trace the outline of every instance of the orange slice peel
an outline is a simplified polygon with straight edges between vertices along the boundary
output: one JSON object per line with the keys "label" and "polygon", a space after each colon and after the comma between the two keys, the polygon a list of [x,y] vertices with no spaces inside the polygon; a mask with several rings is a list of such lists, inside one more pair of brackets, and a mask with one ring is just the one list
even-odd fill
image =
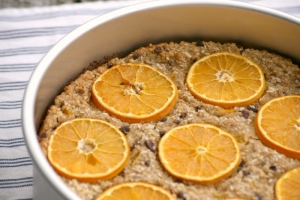
{"label": "orange slice peel", "polygon": [[124,136],[122,132],[112,125],[104,121],[93,119],[73,119],[75,120],[68,121],[60,125],[54,132],[49,141],[48,152],[48,158],[51,164],[60,175],[70,178],[74,178],[81,181],[90,182],[109,179],[115,176],[123,170],[129,158],[130,150],[126,137]]}
{"label": "orange slice peel", "polygon": [[238,144],[233,136],[219,128],[208,124],[189,124],[172,129],[163,136],[159,144],[159,157],[166,170],[172,175],[180,179],[192,181],[205,184],[215,183],[231,175],[238,167],[241,161],[241,153]]}
{"label": "orange slice peel", "polygon": [[104,72],[94,83],[92,87],[92,99],[96,106],[106,111],[110,114],[124,121],[131,122],[145,122],[162,119],[172,110],[178,98],[178,91],[176,86],[171,79],[159,71],[148,65],[142,64],[134,64],[129,63],[125,64],[116,65]]}
{"label": "orange slice peel", "polygon": [[194,97],[204,102],[226,108],[231,108],[237,106],[244,106],[253,103],[261,97],[266,87],[263,70],[255,62],[244,56],[235,53],[227,52],[217,52],[219,53],[214,53],[207,56],[203,57],[193,64],[190,69],[187,76],[186,83],[189,90]]}
{"label": "orange slice peel", "polygon": [[289,157],[294,158],[300,159],[300,100],[300,95],[289,95],[287,96],[279,97],[272,100],[263,105],[257,114],[254,122],[256,133],[261,141],[266,145],[275,150]]}
{"label": "orange slice peel", "polygon": [[279,179],[276,183],[275,187],[275,191],[276,199],[279,200],[295,200],[300,199],[300,189],[299,191],[300,185],[300,168],[296,168],[287,172],[279,178]]}
{"label": "orange slice peel", "polygon": [[145,200],[151,199],[160,200],[175,200],[175,199],[171,194],[171,193],[164,189],[158,186],[152,184],[139,182],[134,182],[130,183],[125,183],[113,186],[102,193],[96,200],[130,200],[128,199]]}

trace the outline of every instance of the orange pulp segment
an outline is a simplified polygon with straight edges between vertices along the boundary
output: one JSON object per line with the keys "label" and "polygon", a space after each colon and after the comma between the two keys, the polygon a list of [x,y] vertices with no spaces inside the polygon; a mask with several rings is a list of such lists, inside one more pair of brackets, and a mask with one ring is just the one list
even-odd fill
{"label": "orange pulp segment", "polygon": [[131,183],[125,183],[114,186],[108,189],[97,198],[97,200],[175,200],[175,198],[166,190],[158,186],[147,183],[138,182],[135,182]]}
{"label": "orange pulp segment", "polygon": [[192,94],[196,98],[204,102],[219,106],[226,108],[231,108],[237,106],[243,106],[251,104],[261,97],[266,87],[263,71],[261,69],[256,63],[246,57],[235,53],[225,52],[217,52],[204,57],[199,60],[192,65],[188,73],[186,81],[188,88]]}
{"label": "orange pulp segment", "polygon": [[129,158],[130,151],[128,143],[126,138],[120,130],[108,123],[100,120],[92,119],[85,119],[81,118],[68,121],[60,125],[54,132],[49,141],[48,154],[48,158],[53,167],[57,170],[57,172],[63,176],[89,182],[96,181],[100,179],[102,180],[109,179],[117,175],[125,166]]}
{"label": "orange pulp segment", "polygon": [[296,168],[294,169],[289,171],[282,176],[280,177],[275,186],[275,190],[276,198],[278,200],[299,200],[300,198],[300,189],[299,191],[300,185],[300,168]]}
{"label": "orange pulp segment", "polygon": [[220,180],[229,176],[237,169],[241,161],[241,153],[237,142],[233,136],[226,132],[214,126],[207,124],[190,124],[174,128],[163,136],[159,144],[159,157],[163,165],[168,172],[174,176],[180,179],[193,181],[205,184],[208,183],[214,183],[220,181]]}
{"label": "orange pulp segment", "polygon": [[117,65],[105,71],[94,83],[92,89],[92,97],[95,104],[102,109],[124,121],[131,122],[143,122],[162,119],[164,117],[169,113],[174,106],[178,98],[178,91],[176,86],[170,78],[157,70],[145,64],[132,64],[129,63]]}
{"label": "orange pulp segment", "polygon": [[289,157],[294,158],[300,159],[300,95],[289,95],[276,98],[264,104],[257,114],[255,120],[255,126],[256,132],[260,140],[266,145]]}

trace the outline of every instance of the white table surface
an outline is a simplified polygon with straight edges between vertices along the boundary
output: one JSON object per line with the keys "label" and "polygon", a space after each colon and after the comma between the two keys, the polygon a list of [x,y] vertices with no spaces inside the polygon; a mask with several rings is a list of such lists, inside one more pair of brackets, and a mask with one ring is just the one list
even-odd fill
{"label": "white table surface", "polygon": [[[33,181],[33,164],[25,145],[22,132],[21,117],[22,101],[24,92],[28,81],[32,72],[42,58],[53,45],[64,36],[79,26],[91,19],[103,14],[122,7],[142,2],[142,0],[129,1],[105,1],[89,2],[77,4],[69,4],[57,6],[5,9],[0,9],[0,200],[17,199],[32,199]],[[244,0],[238,0],[243,2],[257,4],[278,10],[295,16],[300,18],[300,0],[262,0],[258,1]]]}

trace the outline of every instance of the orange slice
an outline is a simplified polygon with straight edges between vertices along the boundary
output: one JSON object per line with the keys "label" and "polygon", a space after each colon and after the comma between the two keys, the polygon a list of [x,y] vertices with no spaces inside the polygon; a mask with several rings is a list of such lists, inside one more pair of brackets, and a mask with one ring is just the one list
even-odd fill
{"label": "orange slice", "polygon": [[226,108],[230,108],[236,106],[243,106],[251,104],[261,97],[264,91],[266,86],[263,72],[257,64],[251,60],[241,55],[228,52],[219,52],[204,57],[193,64],[188,73],[186,81],[188,88],[192,94],[196,98],[204,102],[219,106]]}
{"label": "orange slice", "polygon": [[131,183],[125,183],[118,185],[112,187],[108,189],[97,198],[97,200],[175,200],[175,198],[169,192],[162,188],[161,187],[146,183],[138,182],[135,182]]}
{"label": "orange slice", "polygon": [[56,129],[50,139],[48,149],[48,158],[53,167],[56,169],[59,174],[71,178],[75,178],[79,180],[88,182],[107,179],[111,178],[118,174],[125,166],[129,158],[130,151],[128,143],[126,138],[120,130],[108,123],[100,120],[92,119],[74,119],[74,120],[63,123]]}
{"label": "orange slice", "polygon": [[291,170],[284,174],[277,182],[275,188],[276,199],[279,200],[299,200],[300,198],[300,189],[299,191],[300,185],[300,168],[296,168],[296,169]]}
{"label": "orange slice", "polygon": [[268,102],[261,108],[257,114],[255,121],[255,126],[256,132],[259,138],[262,142],[268,146],[289,157],[294,158],[300,159],[300,95],[290,95],[276,98]]}
{"label": "orange slice", "polygon": [[159,157],[163,165],[168,172],[174,176],[180,179],[193,181],[206,184],[207,183],[214,183],[231,175],[238,167],[241,161],[241,153],[237,142],[230,134],[214,126],[207,124],[191,124],[183,126],[177,127],[171,130],[163,136],[159,144]]}
{"label": "orange slice", "polygon": [[105,71],[94,83],[92,89],[92,95],[94,103],[100,108],[107,111],[109,113],[124,121],[131,122],[143,122],[162,119],[164,117],[169,113],[174,106],[178,98],[178,91],[176,86],[172,80],[157,70],[145,64],[119,64]]}

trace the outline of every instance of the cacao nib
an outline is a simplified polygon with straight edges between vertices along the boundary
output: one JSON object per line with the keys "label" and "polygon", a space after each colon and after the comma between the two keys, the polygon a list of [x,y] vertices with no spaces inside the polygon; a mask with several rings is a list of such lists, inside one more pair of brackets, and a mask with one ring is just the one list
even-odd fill
{"label": "cacao nib", "polygon": [[142,55],[138,53],[135,53],[132,55],[132,59],[136,60],[137,59]]}
{"label": "cacao nib", "polygon": [[273,165],[268,168],[271,170],[276,171],[277,169],[278,168],[274,165]]}
{"label": "cacao nib", "polygon": [[155,153],[156,152],[154,144],[151,140],[146,140],[145,143],[146,147],[151,151]]}
{"label": "cacao nib", "polygon": [[162,52],[162,48],[160,47],[156,47],[154,50],[155,53],[161,53]]}
{"label": "cacao nib", "polygon": [[248,119],[249,115],[249,113],[245,108],[243,111],[242,109],[242,113],[241,111],[243,117],[246,119]]}

